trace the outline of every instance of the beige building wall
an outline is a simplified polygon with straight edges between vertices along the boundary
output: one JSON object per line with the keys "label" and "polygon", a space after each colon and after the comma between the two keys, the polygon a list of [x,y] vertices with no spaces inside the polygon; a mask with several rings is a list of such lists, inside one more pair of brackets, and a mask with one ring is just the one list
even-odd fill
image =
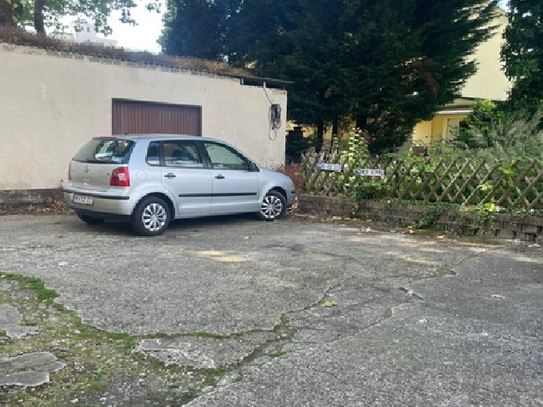
{"label": "beige building wall", "polygon": [[471,77],[467,81],[461,92],[462,97],[497,100],[505,100],[511,87],[511,83],[506,76],[502,69],[503,65],[500,59],[500,54],[501,48],[504,42],[503,36],[508,23],[507,16],[503,11],[499,11],[498,16],[493,20],[492,24],[497,26],[492,35],[488,40],[480,44],[473,56],[477,64],[477,72]]}
{"label": "beige building wall", "polygon": [[413,145],[420,145],[422,144],[427,145],[431,143],[432,139],[432,121],[422,121],[417,124],[414,129],[413,134]]}
{"label": "beige building wall", "polygon": [[461,120],[465,118],[468,114],[438,114],[430,121],[424,121],[417,124],[414,129],[413,136],[413,145],[428,145],[434,142],[453,139],[456,134],[456,130],[458,127]]}
{"label": "beige building wall", "polygon": [[[0,44],[0,189],[19,189],[59,188],[65,179],[69,160],[88,139],[95,136],[112,135],[112,98],[202,106],[202,135],[220,139],[234,144],[260,164],[272,167],[284,165],[287,98],[286,90],[266,89],[262,86],[242,86],[239,79],[193,72],[177,71],[155,66],[151,67],[48,51],[36,48]],[[272,130],[269,119],[269,109],[272,102],[282,106],[282,123],[280,129]]]}

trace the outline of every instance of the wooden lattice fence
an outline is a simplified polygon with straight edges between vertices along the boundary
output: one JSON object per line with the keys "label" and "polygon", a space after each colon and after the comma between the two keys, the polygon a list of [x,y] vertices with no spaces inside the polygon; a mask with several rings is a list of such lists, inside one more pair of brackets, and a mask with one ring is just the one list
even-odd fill
{"label": "wooden lattice fence", "polygon": [[[472,205],[493,203],[499,206],[524,210],[543,209],[543,166],[540,162],[528,160],[505,162],[487,162],[469,158],[431,157],[407,157],[403,158],[375,157],[359,157],[346,153],[317,153],[309,151],[302,156],[301,171],[304,181],[304,189],[308,194],[342,197],[353,197],[356,190],[369,187],[371,183],[381,183],[387,197],[391,198]],[[356,175],[359,169],[381,170],[382,177]],[[326,171],[322,169],[322,164],[329,164]],[[380,171],[368,172],[372,174]]]}

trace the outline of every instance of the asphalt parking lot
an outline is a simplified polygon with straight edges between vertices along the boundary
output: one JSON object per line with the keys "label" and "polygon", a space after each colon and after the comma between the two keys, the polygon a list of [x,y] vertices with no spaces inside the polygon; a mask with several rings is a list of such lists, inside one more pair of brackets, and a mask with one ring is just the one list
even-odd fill
{"label": "asphalt parking lot", "polygon": [[84,225],[74,215],[0,216],[0,271],[38,277],[60,295],[57,301],[76,311],[83,321],[106,331],[130,333],[138,338],[137,349],[166,363],[201,368],[236,366],[240,374],[236,380],[226,381],[190,402],[190,406],[362,406],[366,405],[491,406],[543,406],[543,253],[539,246],[513,242],[479,242],[374,231],[361,224],[313,222],[291,216],[279,222],[263,223],[244,216],[178,222],[156,239],[134,236],[127,227]]}

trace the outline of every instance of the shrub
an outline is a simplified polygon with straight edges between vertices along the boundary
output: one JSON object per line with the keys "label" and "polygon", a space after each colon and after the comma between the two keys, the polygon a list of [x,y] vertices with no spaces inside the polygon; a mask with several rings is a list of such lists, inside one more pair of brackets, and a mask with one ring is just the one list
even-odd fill
{"label": "shrub", "polygon": [[305,137],[293,137],[289,135],[286,139],[286,157],[288,163],[299,162],[301,158],[302,153],[309,149],[309,148],[313,146],[313,139]]}
{"label": "shrub", "polygon": [[[471,116],[466,119],[467,127],[460,129],[458,138],[448,144],[459,154],[463,152],[473,157],[488,160],[495,159],[499,160],[532,159],[543,160],[543,132],[539,127],[543,117],[543,107],[531,116],[521,112],[508,116],[498,112],[488,121],[481,119],[484,115]],[[487,109],[489,105],[485,105],[483,109]]]}
{"label": "shrub", "polygon": [[464,144],[470,149],[490,147],[493,143],[492,137],[490,137],[492,129],[502,124],[505,119],[505,115],[494,101],[487,100],[479,100],[474,103],[472,113],[460,122],[456,141]]}

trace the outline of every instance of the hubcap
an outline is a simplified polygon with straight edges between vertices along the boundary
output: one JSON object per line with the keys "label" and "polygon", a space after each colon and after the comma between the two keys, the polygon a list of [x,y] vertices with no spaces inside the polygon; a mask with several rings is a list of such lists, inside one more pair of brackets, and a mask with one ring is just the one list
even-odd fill
{"label": "hubcap", "polygon": [[152,232],[157,232],[165,226],[167,219],[167,213],[165,209],[161,204],[154,203],[147,206],[144,210],[142,215],[142,219],[144,227],[148,230]]}
{"label": "hubcap", "polygon": [[273,219],[277,217],[281,214],[283,207],[281,200],[277,196],[269,195],[264,198],[260,212],[264,218],[269,219]]}

